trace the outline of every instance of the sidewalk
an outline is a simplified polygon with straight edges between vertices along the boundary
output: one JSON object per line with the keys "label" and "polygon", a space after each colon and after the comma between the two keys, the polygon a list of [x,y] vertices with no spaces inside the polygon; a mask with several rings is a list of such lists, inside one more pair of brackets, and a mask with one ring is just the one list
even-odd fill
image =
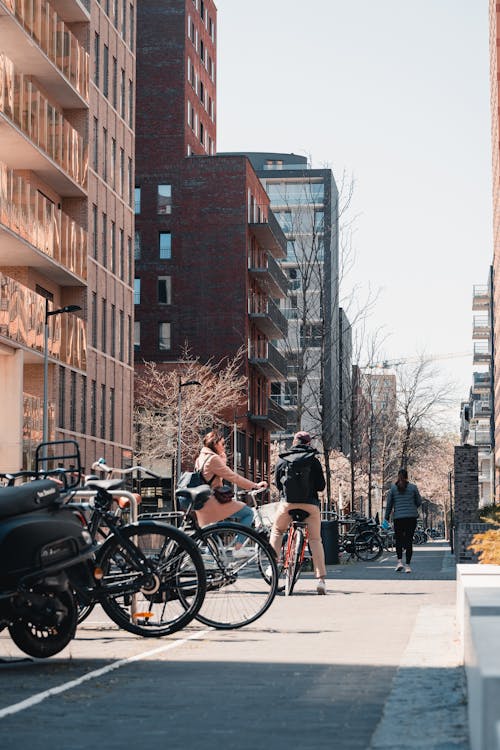
{"label": "sidewalk", "polygon": [[[431,542],[416,549],[412,575],[394,573],[394,555],[385,555],[377,562],[330,566],[327,597],[316,596],[312,573],[302,576],[293,597],[278,596],[269,611],[255,624],[237,631],[215,631],[195,625],[168,639],[140,639],[118,630],[98,612],[78,630],[77,639],[58,658],[0,670],[0,679],[9,686],[0,700],[0,707],[27,697],[28,693],[89,672],[116,659],[138,654],[138,660],[84,685],[1,721],[0,733],[4,750],[60,748],[118,750],[140,742],[178,750],[254,750],[270,747],[274,750],[407,750],[468,750],[464,678],[454,634],[455,600],[455,574],[449,549],[443,543]],[[177,641],[180,647],[150,656],[148,650]],[[7,653],[15,648],[2,632],[0,644]]]}

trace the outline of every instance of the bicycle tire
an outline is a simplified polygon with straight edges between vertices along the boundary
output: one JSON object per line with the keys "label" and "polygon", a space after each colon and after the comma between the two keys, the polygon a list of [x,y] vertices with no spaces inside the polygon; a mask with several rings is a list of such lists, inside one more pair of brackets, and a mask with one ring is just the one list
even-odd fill
{"label": "bicycle tire", "polygon": [[290,539],[287,549],[287,561],[285,564],[286,571],[285,588],[285,596],[291,596],[294,588],[299,576],[301,565],[301,558],[304,541],[304,531],[299,527],[293,528],[289,531]]}
{"label": "bicycle tire", "polygon": [[359,559],[367,562],[376,560],[383,554],[383,545],[382,541],[378,535],[372,532],[364,532],[355,537],[355,548],[356,554]]}
{"label": "bicycle tire", "polygon": [[[218,629],[236,629],[252,623],[263,615],[271,605],[277,592],[278,572],[274,551],[262,535],[251,528],[234,523],[223,522],[207,526],[197,531],[196,540],[201,549],[206,572],[207,588],[204,601],[195,618],[201,622]],[[248,550],[248,555],[237,550],[235,555],[234,544],[237,537],[242,550]]]}
{"label": "bicycle tire", "polygon": [[[132,633],[147,637],[168,635],[181,629],[194,619],[202,604],[206,589],[205,569],[199,550],[193,540],[181,530],[167,524],[151,521],[143,521],[120,529],[120,533],[138,547],[152,565],[152,574],[148,580],[134,562],[118,536],[113,535],[103,544],[98,554],[98,565],[102,568],[104,576],[101,582],[99,601],[107,615],[120,627]],[[128,593],[115,593],[119,583],[130,583],[135,595]]]}

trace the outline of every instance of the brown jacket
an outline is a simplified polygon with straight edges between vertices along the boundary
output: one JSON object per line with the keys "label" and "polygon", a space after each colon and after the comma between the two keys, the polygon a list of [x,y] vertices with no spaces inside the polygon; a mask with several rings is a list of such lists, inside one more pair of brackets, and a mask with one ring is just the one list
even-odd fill
{"label": "brown jacket", "polygon": [[[207,447],[203,447],[195,463],[195,469],[199,471],[203,465],[202,473],[205,479],[213,486],[221,486],[224,479],[235,484],[242,489],[253,489],[257,487],[256,483],[237,474],[228,467],[224,456],[219,455]],[[228,503],[222,504],[212,495],[201,510],[196,511],[198,523],[202,526],[223,520],[244,507],[245,503],[234,499]]]}

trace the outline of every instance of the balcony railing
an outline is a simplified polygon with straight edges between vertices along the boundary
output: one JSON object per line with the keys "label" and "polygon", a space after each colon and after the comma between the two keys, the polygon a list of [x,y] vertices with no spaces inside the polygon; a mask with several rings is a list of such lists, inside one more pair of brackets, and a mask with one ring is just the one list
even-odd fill
{"label": "balcony railing", "polygon": [[469,440],[473,445],[480,446],[491,446],[491,435],[489,430],[483,429],[471,429],[469,432]]}
{"label": "balcony railing", "polygon": [[[0,266],[23,265],[51,269],[52,275],[57,282],[67,286],[75,283],[70,274],[86,280],[87,272],[87,232],[45,197],[29,182],[15,173],[4,164],[0,163]],[[25,242],[13,243],[11,233],[4,233],[5,243],[2,239],[2,226],[15,234]],[[41,252],[43,256],[28,250],[26,242]],[[52,261],[61,265],[65,269],[57,269]]]}
{"label": "balcony railing", "polygon": [[483,393],[489,391],[491,388],[491,377],[489,372],[481,373],[483,372],[474,372],[473,375],[473,384],[472,388],[473,392],[478,393]]}
{"label": "balcony railing", "polygon": [[489,342],[485,341],[474,342],[473,351],[473,364],[488,364],[491,360],[491,353],[489,345]]}
{"label": "balcony railing", "polygon": [[284,233],[274,214],[268,206],[255,206],[255,215],[249,217],[249,226],[263,249],[267,250],[276,257],[282,258],[286,257],[286,249],[287,241]]}
{"label": "balcony railing", "polygon": [[476,400],[472,402],[472,418],[489,417],[491,414],[491,406],[489,400]]}
{"label": "balcony railing", "polygon": [[489,319],[489,315],[474,315],[473,318],[473,339],[488,339],[491,333],[491,328]]}
{"label": "balcony railing", "polygon": [[[0,272],[0,336],[19,346],[23,346],[43,354],[44,350],[45,298],[11,278]],[[65,364],[84,370],[86,369],[86,325],[84,321],[70,313],[52,316],[49,333],[48,352],[50,356]]]}
{"label": "balcony railing", "polygon": [[273,297],[281,298],[286,296],[289,287],[287,277],[273,256],[268,253],[266,257],[265,266],[260,266],[250,261],[249,273],[257,280],[263,289]]}
{"label": "balcony railing", "polygon": [[[25,63],[29,59],[36,66],[32,72],[50,94],[57,94],[56,99],[66,107],[82,107],[82,101],[88,104],[89,92],[89,55],[48,0],[0,0],[0,16],[4,6],[9,12],[12,22],[0,24],[0,47],[4,53],[15,61],[19,59]],[[73,95],[61,93],[60,74],[78,94],[81,99]],[[44,54],[35,60],[33,56],[33,41]],[[31,42],[25,41],[27,34]],[[48,64],[46,57],[53,65]],[[5,15],[5,21],[10,16]],[[58,74],[52,66],[57,68]]]}
{"label": "balcony railing", "polygon": [[286,338],[288,330],[287,321],[278,307],[271,299],[257,295],[251,295],[249,299],[249,316],[263,333],[271,339],[277,339]]}
{"label": "balcony railing", "polygon": [[[0,113],[13,124],[42,152],[61,168],[66,175],[84,191],[87,179],[87,147],[79,133],[70,124],[63,115],[38,89],[29,77],[15,70],[12,60],[0,54]],[[34,163],[32,158],[15,138],[15,133],[7,133],[4,126],[0,131],[0,159],[19,169],[28,168],[51,172],[46,162],[40,166]],[[68,185],[58,180],[54,186],[61,194],[78,195],[82,193],[68,190]]]}
{"label": "balcony railing", "polygon": [[268,398],[267,403],[267,413],[263,414],[251,414],[250,419],[251,421],[271,431],[281,431],[287,429],[287,416],[288,412],[282,408],[272,400]]}
{"label": "balcony railing", "polygon": [[472,309],[477,311],[481,310],[485,310],[489,308],[490,304],[490,294],[488,285],[473,285],[473,300]]}
{"label": "balcony railing", "polygon": [[265,377],[271,380],[277,381],[286,380],[287,372],[286,360],[272,344],[268,342],[254,343],[250,348],[249,353],[249,361],[260,370]]}

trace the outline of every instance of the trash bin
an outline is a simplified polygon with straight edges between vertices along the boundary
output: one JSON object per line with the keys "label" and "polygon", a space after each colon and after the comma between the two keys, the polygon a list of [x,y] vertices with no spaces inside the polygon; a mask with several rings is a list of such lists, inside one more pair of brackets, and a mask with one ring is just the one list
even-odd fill
{"label": "trash bin", "polygon": [[325,554],[325,563],[328,565],[339,564],[339,542],[338,521],[334,520],[321,522],[321,536]]}

